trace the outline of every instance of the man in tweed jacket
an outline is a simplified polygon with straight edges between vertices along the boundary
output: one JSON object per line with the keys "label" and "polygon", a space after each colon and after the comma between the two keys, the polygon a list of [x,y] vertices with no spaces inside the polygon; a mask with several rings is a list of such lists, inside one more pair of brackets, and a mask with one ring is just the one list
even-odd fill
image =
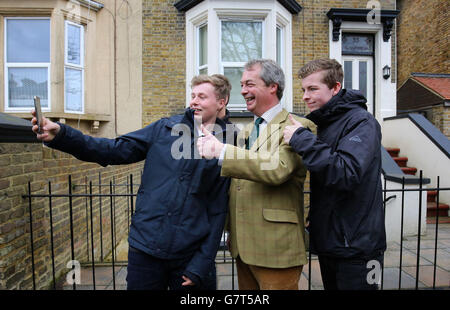
{"label": "man in tweed jacket", "polygon": [[[200,154],[207,158],[218,157],[222,167],[221,176],[233,177],[230,188],[230,211],[228,225],[231,239],[230,243],[232,256],[236,259],[239,289],[247,290],[258,289],[297,289],[303,265],[307,263],[304,235],[303,187],[306,171],[301,159],[283,139],[283,131],[286,126],[291,124],[288,117],[289,113],[279,105],[284,89],[284,74],[281,69],[273,60],[252,60],[246,64],[241,81],[241,93],[246,101],[247,108],[258,122],[262,122],[259,126],[259,135],[254,142],[250,141],[257,126],[251,123],[241,130],[237,139],[238,146],[224,145],[204,129],[205,137],[199,139],[197,144]],[[307,119],[296,117],[304,126],[315,131],[315,125]]]}

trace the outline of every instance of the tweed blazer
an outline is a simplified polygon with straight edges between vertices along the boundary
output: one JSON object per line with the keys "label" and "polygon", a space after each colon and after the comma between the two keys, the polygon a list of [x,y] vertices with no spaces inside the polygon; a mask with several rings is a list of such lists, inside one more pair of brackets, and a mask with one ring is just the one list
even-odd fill
{"label": "tweed blazer", "polygon": [[[283,131],[286,125],[291,125],[288,117],[289,113],[284,108],[261,132],[258,138],[249,150],[245,150],[245,141],[248,137],[253,127],[253,123],[248,124],[239,134],[237,138],[238,146],[227,145],[222,164],[221,176],[232,177],[230,188],[228,229],[231,237],[231,255],[235,258],[239,255],[242,261],[251,265],[273,268],[285,268],[307,264],[304,235],[304,220],[303,187],[306,175],[306,171],[301,158],[283,139]],[[295,116],[295,118],[312,131],[316,132],[315,124],[306,119]]]}

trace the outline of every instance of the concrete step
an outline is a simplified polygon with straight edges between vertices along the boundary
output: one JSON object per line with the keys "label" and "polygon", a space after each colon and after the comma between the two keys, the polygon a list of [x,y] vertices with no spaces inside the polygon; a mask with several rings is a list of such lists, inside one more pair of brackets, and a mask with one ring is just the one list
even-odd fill
{"label": "concrete step", "polygon": [[427,217],[435,217],[437,212],[439,215],[441,217],[447,216],[449,215],[448,212],[450,208],[449,205],[443,203],[439,203],[439,207],[438,207],[436,202],[427,202]]}
{"label": "concrete step", "polygon": [[404,173],[410,175],[414,175],[415,177],[417,170],[417,168],[413,167],[400,167],[403,172]]}
{"label": "concrete step", "polygon": [[393,157],[398,157],[399,155],[400,149],[398,148],[386,148],[387,152]]}
{"label": "concrete step", "polygon": [[393,157],[394,161],[396,162],[399,167],[407,167],[406,164],[407,166],[408,158],[406,157]]}
{"label": "concrete step", "polygon": [[437,192],[438,191],[427,191],[427,202],[436,202]]}

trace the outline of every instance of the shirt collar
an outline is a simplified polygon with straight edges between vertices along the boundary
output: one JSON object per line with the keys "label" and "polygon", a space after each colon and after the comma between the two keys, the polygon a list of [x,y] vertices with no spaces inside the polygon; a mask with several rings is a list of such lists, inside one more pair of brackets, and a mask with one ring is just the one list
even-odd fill
{"label": "shirt collar", "polygon": [[[273,107],[268,110],[261,116],[264,120],[263,124],[264,123],[270,123],[270,122],[276,115],[282,111],[282,107],[281,104],[278,103]],[[258,118],[255,114],[254,119],[254,121]]]}

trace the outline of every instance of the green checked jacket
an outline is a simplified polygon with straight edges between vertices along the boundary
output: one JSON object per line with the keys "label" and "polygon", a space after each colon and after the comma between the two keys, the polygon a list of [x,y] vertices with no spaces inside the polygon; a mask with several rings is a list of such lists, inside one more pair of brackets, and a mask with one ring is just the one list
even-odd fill
{"label": "green checked jacket", "polygon": [[[299,155],[287,144],[283,140],[283,131],[286,125],[291,125],[288,117],[289,113],[283,109],[266,127],[249,150],[245,150],[245,141],[252,129],[253,123],[248,124],[237,136],[238,147],[228,145],[223,159],[221,172],[222,176],[232,177],[229,195],[229,217],[227,223],[227,229],[230,233],[231,241],[231,255],[235,258],[239,255],[242,261],[247,264],[272,268],[285,268],[307,264],[304,235],[304,220],[303,187],[306,175],[306,170]],[[294,116],[298,121],[315,133],[317,128],[310,120]]]}

